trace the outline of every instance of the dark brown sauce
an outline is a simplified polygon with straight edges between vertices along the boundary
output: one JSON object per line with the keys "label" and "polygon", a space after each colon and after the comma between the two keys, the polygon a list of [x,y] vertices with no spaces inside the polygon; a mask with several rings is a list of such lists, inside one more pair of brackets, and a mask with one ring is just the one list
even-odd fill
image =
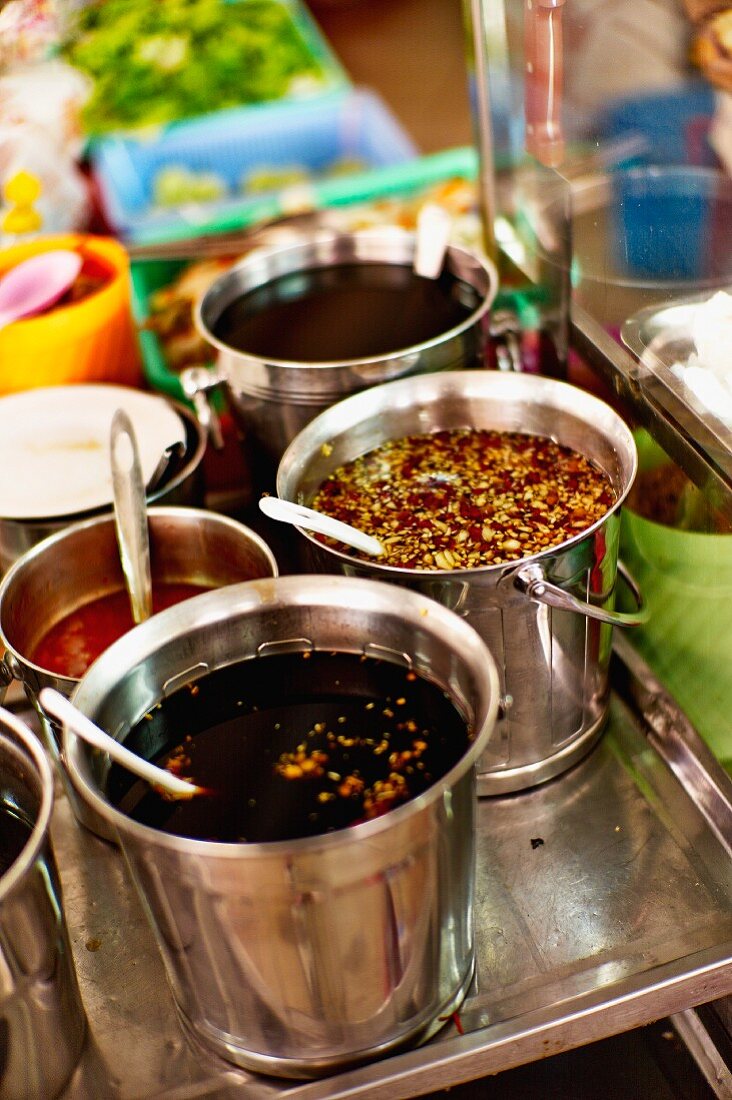
{"label": "dark brown sauce", "polygon": [[[79,678],[102,652],[133,627],[130,600],[126,590],[121,589],[92,600],[65,616],[45,634],[30,655],[32,662],[44,669],[66,677]],[[182,583],[156,582],[153,586],[153,614],[207,590],[204,586]]]}
{"label": "dark brown sauce", "polygon": [[32,832],[33,826],[25,817],[21,816],[16,808],[5,802],[0,802],[0,875],[4,874],[11,866],[22,852]]}
{"label": "dark brown sauce", "polygon": [[132,729],[124,744],[146,758],[165,765],[173,757],[172,769],[212,792],[185,801],[169,801],[115,765],[111,769],[107,788],[109,800],[136,820],[163,831],[187,837],[232,842],[266,842],[322,834],[377,817],[423,792],[455,765],[471,741],[464,718],[440,687],[398,665],[346,653],[312,652],[252,658],[220,670],[170,696]]}
{"label": "dark brown sauce", "polygon": [[436,281],[416,276],[408,265],[359,263],[287,273],[240,297],[226,307],[213,328],[215,336],[229,347],[267,359],[306,362],[343,361],[384,355],[431,340],[464,322],[479,305],[475,291],[445,271]]}

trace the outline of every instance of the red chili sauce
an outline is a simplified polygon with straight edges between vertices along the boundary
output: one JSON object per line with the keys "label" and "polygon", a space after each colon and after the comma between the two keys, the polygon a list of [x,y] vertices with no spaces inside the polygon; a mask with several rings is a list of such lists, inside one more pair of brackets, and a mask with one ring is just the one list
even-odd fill
{"label": "red chili sauce", "polygon": [[[123,588],[93,600],[64,617],[46,633],[30,656],[35,664],[58,675],[74,678],[80,678],[95,659],[111,645],[134,626],[128,593]],[[153,614],[209,589],[191,584],[160,582],[153,586]]]}

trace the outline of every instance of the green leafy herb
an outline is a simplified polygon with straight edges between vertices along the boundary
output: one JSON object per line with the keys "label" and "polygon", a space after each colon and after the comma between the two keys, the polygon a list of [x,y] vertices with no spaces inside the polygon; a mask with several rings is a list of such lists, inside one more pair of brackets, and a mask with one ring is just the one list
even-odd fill
{"label": "green leafy herb", "polygon": [[85,110],[85,124],[90,132],[158,125],[227,107],[273,100],[285,95],[299,82],[320,82],[324,79],[323,66],[315,57],[296,24],[292,12],[276,0],[104,0],[81,8],[63,51],[68,61],[93,78],[93,92]]}

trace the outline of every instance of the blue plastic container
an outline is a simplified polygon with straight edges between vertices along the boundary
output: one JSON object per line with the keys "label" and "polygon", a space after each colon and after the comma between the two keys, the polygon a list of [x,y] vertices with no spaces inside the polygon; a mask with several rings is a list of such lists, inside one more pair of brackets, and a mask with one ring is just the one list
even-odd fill
{"label": "blue plastic container", "polygon": [[645,153],[642,159],[646,162],[652,157],[654,163],[673,164],[691,164],[713,166],[716,160],[707,140],[707,132],[714,109],[714,91],[707,82],[693,80],[669,90],[616,99],[601,112],[599,119],[599,131],[602,138],[609,141],[618,140],[632,136],[645,139]]}
{"label": "blue plastic container", "polygon": [[[99,142],[93,154],[93,168],[98,184],[104,213],[112,229],[129,239],[149,239],[182,222],[194,228],[219,216],[240,215],[245,224],[252,209],[262,204],[263,191],[246,192],[246,181],[256,172],[276,174],[302,168],[305,186],[339,170],[347,160],[369,169],[408,161],[418,155],[413,143],[377,95],[364,89],[301,102],[233,109],[186,123],[177,124],[152,142],[115,137]],[[179,206],[156,205],[154,193],[162,171],[176,167],[195,174],[212,173],[225,187],[225,195],[210,202],[185,203]]]}
{"label": "blue plastic container", "polygon": [[627,278],[636,280],[661,279],[668,283],[698,283],[701,287],[710,280],[725,278],[730,274],[730,255],[729,251],[731,206],[729,180],[724,174],[712,168],[673,165],[641,167],[611,174],[615,228],[612,240],[616,266]]}

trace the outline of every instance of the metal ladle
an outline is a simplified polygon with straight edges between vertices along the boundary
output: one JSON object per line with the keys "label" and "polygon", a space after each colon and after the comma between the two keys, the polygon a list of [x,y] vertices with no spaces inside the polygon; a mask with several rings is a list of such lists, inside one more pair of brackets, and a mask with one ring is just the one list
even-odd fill
{"label": "metal ladle", "polygon": [[207,791],[188,780],[174,775],[165,769],[151,763],[125,747],[101,729],[87,717],[69,700],[53,688],[45,687],[40,692],[38,697],[41,707],[90,745],[106,753],[117,763],[140,778],[164,790],[166,794],[178,798],[189,798]]}
{"label": "metal ladle", "polygon": [[266,496],[259,499],[260,510],[270,518],[297,526],[310,531],[323,534],[372,556],[380,556],[384,554],[384,547],[377,539],[343,522],[299,504],[276,497]]}
{"label": "metal ladle", "polygon": [[152,615],[152,587],[145,489],[136,438],[130,418],[124,410],[117,409],[111,422],[110,446],[115,524],[122,568],[129,596],[134,624],[139,624]]}

